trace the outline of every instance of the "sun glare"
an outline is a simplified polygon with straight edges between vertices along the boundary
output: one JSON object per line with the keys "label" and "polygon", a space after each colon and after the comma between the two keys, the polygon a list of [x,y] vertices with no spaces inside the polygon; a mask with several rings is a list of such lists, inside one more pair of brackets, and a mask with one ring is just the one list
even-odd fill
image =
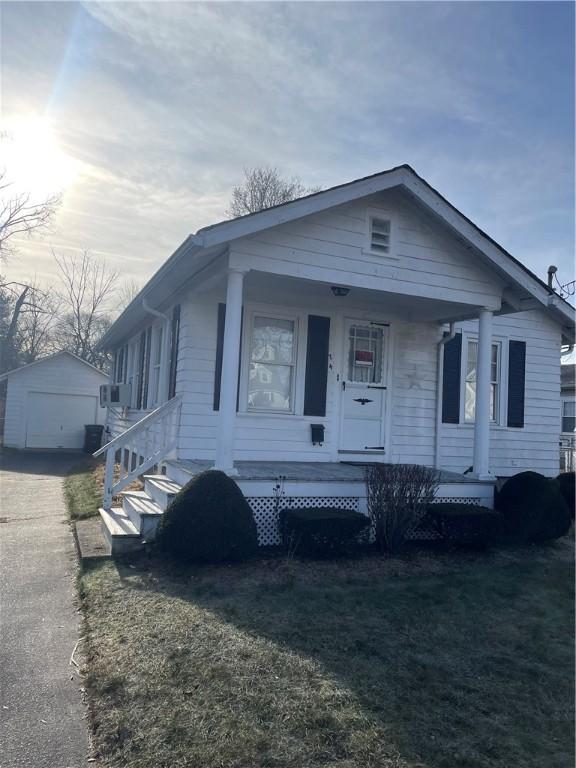
{"label": "sun glare", "polygon": [[4,128],[6,135],[0,146],[0,166],[6,173],[6,179],[13,183],[15,191],[29,193],[34,200],[40,200],[54,194],[65,192],[72,184],[77,174],[77,163],[59,147],[53,127],[48,119],[35,117],[12,119]]}

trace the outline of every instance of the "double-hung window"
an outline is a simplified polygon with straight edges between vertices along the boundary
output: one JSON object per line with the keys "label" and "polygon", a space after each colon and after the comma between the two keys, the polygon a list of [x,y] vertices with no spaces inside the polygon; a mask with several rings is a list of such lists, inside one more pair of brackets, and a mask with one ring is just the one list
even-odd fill
{"label": "double-hung window", "polygon": [[[475,418],[476,396],[478,341],[474,339],[468,339],[467,346],[465,383],[464,414],[466,422],[473,422]],[[500,395],[501,363],[500,342],[492,343],[491,352],[490,407],[490,420],[495,423],[499,421],[499,403]]]}
{"label": "double-hung window", "polygon": [[562,425],[561,429],[563,433],[574,433],[576,430],[576,400],[571,399],[569,400],[564,400],[562,404]]}
{"label": "double-hung window", "polygon": [[294,319],[277,318],[256,314],[253,318],[250,340],[250,358],[248,382],[248,410],[271,411],[294,413],[294,398],[296,351],[296,323]]}

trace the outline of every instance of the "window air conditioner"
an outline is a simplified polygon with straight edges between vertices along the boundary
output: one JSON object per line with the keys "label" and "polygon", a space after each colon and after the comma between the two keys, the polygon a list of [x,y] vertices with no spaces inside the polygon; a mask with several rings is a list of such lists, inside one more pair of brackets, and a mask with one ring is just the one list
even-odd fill
{"label": "window air conditioner", "polygon": [[104,408],[107,407],[126,407],[130,406],[131,398],[131,388],[130,384],[109,384],[100,386],[100,406]]}

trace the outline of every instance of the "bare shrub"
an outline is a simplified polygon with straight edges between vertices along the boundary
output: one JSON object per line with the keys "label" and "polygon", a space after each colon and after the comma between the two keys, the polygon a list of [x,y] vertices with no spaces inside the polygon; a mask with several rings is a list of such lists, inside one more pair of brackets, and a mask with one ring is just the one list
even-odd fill
{"label": "bare shrub", "polygon": [[406,540],[408,531],[419,522],[426,513],[428,504],[433,500],[438,487],[438,472],[425,466],[402,464],[375,464],[367,467],[365,475],[367,491],[368,510],[375,529],[376,542],[380,549],[392,553],[398,552],[403,546]]}

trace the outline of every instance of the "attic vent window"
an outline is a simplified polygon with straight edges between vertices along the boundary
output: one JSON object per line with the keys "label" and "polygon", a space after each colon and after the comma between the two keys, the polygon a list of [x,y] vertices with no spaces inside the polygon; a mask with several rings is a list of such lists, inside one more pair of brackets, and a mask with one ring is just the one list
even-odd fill
{"label": "attic vent window", "polygon": [[393,238],[393,223],[391,217],[377,213],[369,213],[368,219],[366,251],[371,254],[393,258],[394,257]]}

